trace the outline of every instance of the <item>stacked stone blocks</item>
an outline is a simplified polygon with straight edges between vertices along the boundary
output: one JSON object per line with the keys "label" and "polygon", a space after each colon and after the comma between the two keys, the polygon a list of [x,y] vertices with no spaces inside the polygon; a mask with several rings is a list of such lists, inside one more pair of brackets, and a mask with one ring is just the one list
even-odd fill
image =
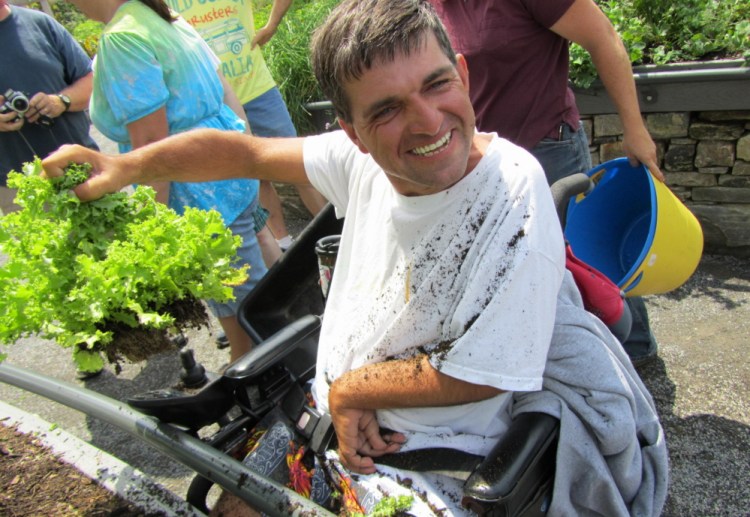
{"label": "stacked stone blocks", "polygon": [[[681,198],[700,221],[704,232],[706,251],[750,257],[750,151],[750,111],[705,111],[694,112],[651,113],[644,115],[646,125],[657,146],[660,166],[665,175],[667,185]],[[618,115],[606,114],[586,116],[583,120],[591,145],[592,161],[595,165],[624,155],[622,144],[622,128]]]}

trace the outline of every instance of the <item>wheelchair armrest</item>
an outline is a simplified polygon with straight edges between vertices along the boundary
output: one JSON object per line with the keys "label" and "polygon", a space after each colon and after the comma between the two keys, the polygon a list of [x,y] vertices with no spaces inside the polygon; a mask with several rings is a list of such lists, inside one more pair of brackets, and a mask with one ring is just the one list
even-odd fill
{"label": "wheelchair armrest", "polygon": [[252,381],[256,379],[271,367],[277,364],[289,354],[297,349],[309,337],[318,332],[321,326],[321,317],[314,315],[308,315],[300,318],[286,326],[258,345],[230,365],[224,373],[223,377],[231,382],[243,382]]}
{"label": "wheelchair armrest", "polygon": [[463,505],[481,515],[487,513],[494,515],[519,515],[535,503],[551,488],[554,477],[556,449],[559,430],[559,421],[554,417],[541,413],[523,413],[515,418],[507,431],[493,449],[468,478],[464,485]]}

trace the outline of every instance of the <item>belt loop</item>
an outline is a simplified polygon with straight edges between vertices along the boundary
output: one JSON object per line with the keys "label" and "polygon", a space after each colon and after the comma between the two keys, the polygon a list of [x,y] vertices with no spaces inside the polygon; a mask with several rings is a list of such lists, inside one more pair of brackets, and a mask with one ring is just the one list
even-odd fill
{"label": "belt loop", "polygon": [[565,123],[564,122],[560,124],[558,130],[558,141],[562,141],[563,139],[563,132]]}

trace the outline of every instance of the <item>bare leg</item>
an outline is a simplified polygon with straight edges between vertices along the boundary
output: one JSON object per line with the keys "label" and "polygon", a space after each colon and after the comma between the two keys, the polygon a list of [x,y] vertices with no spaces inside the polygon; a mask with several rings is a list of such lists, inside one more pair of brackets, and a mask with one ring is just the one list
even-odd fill
{"label": "bare leg", "polygon": [[279,259],[282,254],[282,251],[273,235],[267,226],[264,226],[256,235],[266,267],[269,268]]}
{"label": "bare leg", "polygon": [[230,343],[230,362],[233,362],[251,350],[253,345],[252,341],[246,332],[242,329],[236,316],[220,317],[219,321]]}
{"label": "bare leg", "polygon": [[281,201],[272,183],[268,181],[261,181],[260,184],[259,196],[261,205],[269,211],[269,216],[267,224],[275,239],[279,240],[289,235],[284,218]]}
{"label": "bare leg", "polygon": [[323,209],[327,203],[327,200],[311,185],[296,185],[296,188],[299,194],[301,200],[309,212],[314,216],[318,214]]}

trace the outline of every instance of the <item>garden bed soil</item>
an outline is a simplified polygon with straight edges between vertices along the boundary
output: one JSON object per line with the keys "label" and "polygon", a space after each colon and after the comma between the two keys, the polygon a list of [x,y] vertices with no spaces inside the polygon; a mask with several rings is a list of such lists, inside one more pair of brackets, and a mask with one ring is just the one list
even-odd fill
{"label": "garden bed soil", "polygon": [[147,513],[92,480],[73,466],[62,461],[32,437],[0,422],[0,516],[17,517],[66,515],[135,517],[155,517],[161,515],[157,513]]}

